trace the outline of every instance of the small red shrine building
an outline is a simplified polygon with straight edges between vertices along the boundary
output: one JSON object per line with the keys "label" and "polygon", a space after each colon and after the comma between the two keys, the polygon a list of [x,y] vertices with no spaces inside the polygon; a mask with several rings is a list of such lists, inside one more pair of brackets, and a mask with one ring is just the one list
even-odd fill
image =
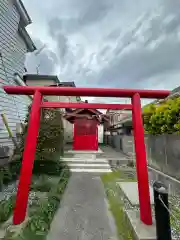
{"label": "small red shrine building", "polygon": [[97,151],[98,149],[98,126],[102,124],[109,119],[105,116],[99,111],[95,109],[75,109],[77,110],[66,109],[66,113],[65,118],[74,125],[73,148],[73,150],[81,151],[86,150],[91,151]]}

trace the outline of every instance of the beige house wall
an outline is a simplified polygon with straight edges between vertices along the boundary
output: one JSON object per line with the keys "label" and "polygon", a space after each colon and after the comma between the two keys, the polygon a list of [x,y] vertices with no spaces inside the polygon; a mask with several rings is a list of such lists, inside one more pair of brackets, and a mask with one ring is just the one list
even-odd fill
{"label": "beige house wall", "polygon": [[[66,143],[72,143],[73,141],[73,124],[72,124],[64,118],[63,118],[64,134],[64,138]],[[67,96],[49,96],[45,98],[49,101],[67,102],[72,102],[76,103],[77,101],[76,97],[72,96],[71,97]],[[61,109],[61,111],[65,112],[65,109]]]}
{"label": "beige house wall", "polygon": [[[72,142],[73,140],[73,124],[70,123],[70,122],[63,118],[64,136],[65,142]],[[68,97],[70,96],[48,96],[44,97],[49,101],[54,102],[72,102],[76,103],[77,101],[76,97],[74,96]],[[55,84],[56,83],[52,80],[53,81],[47,80],[27,80],[26,83],[29,86],[47,86]],[[65,112],[65,109],[59,109],[63,112]]]}
{"label": "beige house wall", "polygon": [[48,86],[52,84],[55,84],[53,80],[52,81],[48,80],[26,80],[26,84],[29,86]]}

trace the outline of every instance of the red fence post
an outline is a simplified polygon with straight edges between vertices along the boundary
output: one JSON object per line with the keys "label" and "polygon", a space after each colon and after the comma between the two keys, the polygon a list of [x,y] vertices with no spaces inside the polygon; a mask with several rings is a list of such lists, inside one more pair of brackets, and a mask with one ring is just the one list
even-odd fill
{"label": "red fence post", "polygon": [[134,140],[136,156],[136,166],[138,185],[139,196],[140,210],[140,217],[143,223],[147,225],[152,225],[152,215],[151,211],[150,194],[149,188],[148,173],[147,163],[146,156],[146,149],[144,139],[144,132],[142,116],[140,95],[137,92],[132,98],[132,116],[134,132]]}
{"label": "red fence post", "polygon": [[24,149],[23,158],[20,177],[19,183],[16,200],[16,206],[14,211],[13,222],[15,225],[19,224],[23,222],[25,218],[28,201],[29,190],[31,182],[31,178],[32,174],[34,160],[36,151],[36,147],[38,136],[38,132],[40,123],[41,109],[42,94],[38,91],[36,91],[33,99],[30,116],[29,125],[26,140]]}

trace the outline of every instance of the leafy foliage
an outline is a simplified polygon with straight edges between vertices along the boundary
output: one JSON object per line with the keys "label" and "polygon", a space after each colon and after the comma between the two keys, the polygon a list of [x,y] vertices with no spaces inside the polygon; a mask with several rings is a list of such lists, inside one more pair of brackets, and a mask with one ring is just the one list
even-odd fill
{"label": "leafy foliage", "polygon": [[68,169],[68,166],[63,163],[64,162],[58,161],[49,160],[39,161],[37,160],[34,162],[33,175],[45,174],[53,176],[59,176],[61,171],[65,168]]}
{"label": "leafy foliage", "polygon": [[[41,114],[40,126],[39,131],[38,141],[36,151],[36,159],[39,160],[59,160],[59,155],[63,155],[64,139],[64,131],[63,126],[62,115],[60,111],[52,109],[42,109]],[[31,107],[30,105],[29,110],[25,123],[26,123],[24,130],[21,136],[20,151],[21,155],[23,152],[24,148],[24,144],[27,133],[29,120],[29,115]]]}
{"label": "leafy foliage", "polygon": [[51,190],[48,193],[48,197],[46,201],[42,201],[39,205],[35,212],[33,212],[33,215],[31,215],[27,225],[22,234],[25,240],[34,239],[41,239],[45,240],[48,232],[50,228],[50,225],[56,212],[58,208],[63,194],[66,188],[70,174],[69,170],[64,170],[58,183],[57,186],[52,186]]}
{"label": "leafy foliage", "polygon": [[0,223],[2,223],[8,220],[11,215],[13,209],[15,204],[15,197],[14,195],[12,196],[7,200],[4,200],[0,202]]}
{"label": "leafy foliage", "polygon": [[3,186],[17,179],[19,175],[21,166],[21,159],[17,158],[19,159],[16,159],[11,162],[10,162],[6,165],[0,168],[0,191],[3,187]]}
{"label": "leafy foliage", "polygon": [[[64,143],[63,136],[64,138],[63,129],[62,116],[60,111],[45,109],[47,110],[42,110],[38,141],[36,152],[36,158],[34,162],[33,175],[36,175],[40,181],[36,184],[31,184],[31,190],[36,191],[43,193],[47,193],[49,196],[41,201],[33,214],[29,214],[30,219],[27,224],[22,234],[15,238],[13,234],[11,237],[11,233],[9,230],[7,233],[8,238],[4,239],[27,239],[35,239],[42,240],[46,239],[46,235],[50,227],[51,222],[58,207],[62,196],[66,187],[70,174],[68,166],[64,163],[60,161],[60,155],[63,155],[63,147]],[[26,119],[26,124],[23,132],[21,136],[20,144],[20,148],[16,149],[15,153],[16,155],[16,160],[15,158],[5,166],[0,168],[0,187],[18,178],[20,172],[22,161],[22,155],[24,148],[24,144],[27,133],[29,118],[29,113]],[[15,197],[13,196],[8,200],[2,201],[0,204],[0,223],[4,222],[9,219],[12,213],[13,208],[15,204]],[[47,182],[48,176],[61,176],[60,180],[57,185],[50,182]],[[43,174],[45,176],[40,176]],[[30,112],[30,106],[29,109]]]}
{"label": "leafy foliage", "polygon": [[43,175],[39,176],[39,177],[38,181],[32,181],[31,188],[30,186],[31,191],[47,192],[49,192],[51,190],[53,183],[48,180],[47,175]]}
{"label": "leafy foliage", "polygon": [[143,115],[145,132],[148,133],[155,135],[160,134],[166,133],[170,134],[175,133],[180,133],[180,97],[172,99],[169,99],[158,105],[152,104],[146,105],[143,109]]}

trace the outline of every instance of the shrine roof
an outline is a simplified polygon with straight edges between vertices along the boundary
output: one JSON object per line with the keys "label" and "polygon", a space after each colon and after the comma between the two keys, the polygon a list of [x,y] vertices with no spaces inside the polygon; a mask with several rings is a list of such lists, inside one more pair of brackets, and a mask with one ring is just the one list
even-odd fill
{"label": "shrine roof", "polygon": [[109,121],[109,119],[105,116],[101,112],[96,109],[76,109],[74,110],[68,111],[66,110],[65,118],[72,123],[76,118],[81,117],[87,116],[87,117],[89,116],[90,117],[94,116],[95,117],[99,120],[101,117],[102,121]]}

